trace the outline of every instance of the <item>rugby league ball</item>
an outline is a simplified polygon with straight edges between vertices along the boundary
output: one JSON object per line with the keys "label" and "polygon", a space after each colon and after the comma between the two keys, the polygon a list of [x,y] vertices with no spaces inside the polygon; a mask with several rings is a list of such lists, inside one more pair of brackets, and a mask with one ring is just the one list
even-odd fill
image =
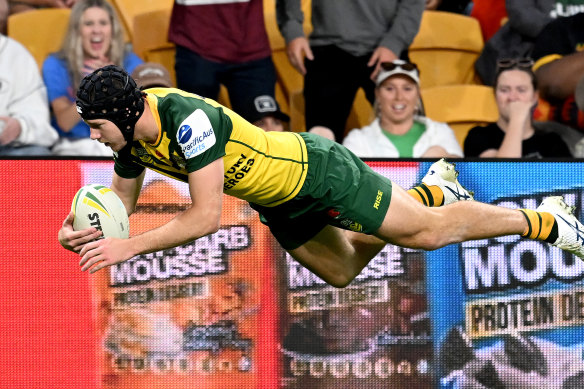
{"label": "rugby league ball", "polygon": [[80,230],[94,227],[102,231],[104,237],[129,238],[129,219],[125,208],[121,200],[114,191],[107,187],[97,184],[89,184],[79,189],[74,198],[72,204],[71,209],[74,214],[74,219],[73,226],[74,230]]}

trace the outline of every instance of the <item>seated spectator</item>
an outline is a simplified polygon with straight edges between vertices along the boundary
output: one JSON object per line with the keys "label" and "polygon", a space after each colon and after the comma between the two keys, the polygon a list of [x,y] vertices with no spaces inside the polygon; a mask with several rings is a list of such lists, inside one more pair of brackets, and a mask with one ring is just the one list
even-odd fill
{"label": "seated spectator", "polygon": [[531,69],[533,61],[529,59],[513,59],[500,62],[495,84],[495,95],[499,113],[498,121],[484,126],[475,127],[469,131],[464,143],[464,152],[466,157],[522,158],[572,157],[571,151],[560,135],[554,132],[537,130],[534,126],[533,119],[533,112],[538,102],[538,95],[536,78]]}
{"label": "seated spectator", "polygon": [[158,87],[169,88],[173,87],[171,77],[167,69],[161,64],[153,62],[146,62],[136,67],[131,75],[141,89],[145,89]]}
{"label": "seated spectator", "polygon": [[[547,24],[557,17],[569,16],[583,11],[584,0],[573,0],[571,6],[566,6],[564,1],[548,0],[506,0],[506,8],[508,16],[508,22],[501,27],[485,44],[483,51],[475,64],[476,71],[484,84],[493,86],[497,68],[497,60],[501,58],[531,57],[535,40],[538,35]],[[582,5],[577,5],[578,1]]]}
{"label": "seated spectator", "polygon": [[49,148],[59,137],[50,124],[46,88],[39,73],[36,61],[23,45],[0,33],[0,156],[30,156],[51,155]]}
{"label": "seated spectator", "polygon": [[574,98],[574,94],[577,83],[584,75],[584,52],[580,49],[584,41],[584,13],[579,13],[572,16],[555,19],[546,25],[536,39],[533,51],[533,56],[535,63],[533,68],[536,75],[541,96],[550,106],[546,116],[539,118],[559,122],[584,132],[584,113],[579,111]]}
{"label": "seated spectator", "polygon": [[447,124],[435,122],[419,114],[421,110],[421,101],[419,87],[419,72],[415,64],[405,62],[401,60],[382,63],[382,70],[377,77],[375,93],[376,100],[375,105],[376,117],[371,124],[361,129],[354,129],[350,131],[342,143],[359,157],[389,158],[406,157],[430,157],[434,158],[445,157],[463,157],[462,150],[451,128]]}
{"label": "seated spectator", "polygon": [[249,122],[267,131],[289,131],[288,125],[290,121],[290,117],[281,111],[278,103],[272,96],[266,95],[262,95],[256,97],[245,105],[245,109],[240,112],[241,116]]}
{"label": "seated spectator", "polygon": [[102,144],[91,140],[89,126],[83,122],[76,110],[75,100],[76,92],[82,77],[107,64],[115,64],[123,67],[130,73],[143,61],[125,46],[121,24],[111,4],[105,0],[80,0],[73,6],[65,38],[60,51],[47,57],[43,65],[43,75],[53,113],[53,126],[59,131],[60,139],[53,149],[53,153],[57,155],[96,156],[112,156],[111,149]]}

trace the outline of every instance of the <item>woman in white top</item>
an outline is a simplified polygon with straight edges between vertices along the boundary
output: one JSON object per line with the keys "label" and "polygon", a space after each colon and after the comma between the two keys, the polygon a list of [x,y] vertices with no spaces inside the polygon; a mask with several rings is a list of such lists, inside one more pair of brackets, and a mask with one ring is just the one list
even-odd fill
{"label": "woman in white top", "polygon": [[382,70],[377,77],[375,90],[376,100],[375,106],[376,118],[371,124],[360,129],[352,129],[342,143],[359,157],[380,158],[400,158],[411,157],[416,158],[463,157],[462,149],[450,127],[444,123],[435,122],[423,116],[418,115],[421,103],[419,87],[419,73],[415,64],[400,60],[382,63]]}

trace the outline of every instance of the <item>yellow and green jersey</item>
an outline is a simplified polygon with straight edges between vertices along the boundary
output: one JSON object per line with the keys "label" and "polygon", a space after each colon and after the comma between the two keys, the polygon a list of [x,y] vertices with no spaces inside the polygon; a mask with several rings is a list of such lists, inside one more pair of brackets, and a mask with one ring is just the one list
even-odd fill
{"label": "yellow and green jersey", "polygon": [[271,207],[281,204],[295,197],[302,187],[307,173],[307,151],[304,139],[294,132],[266,132],[248,122],[232,111],[212,100],[172,88],[146,89],[148,103],[159,130],[158,138],[153,144],[143,141],[136,141],[115,155],[115,173],[124,178],[136,178],[146,167],[173,178],[187,182],[189,173],[197,170],[220,158],[224,160],[224,192],[228,194],[262,206]]}

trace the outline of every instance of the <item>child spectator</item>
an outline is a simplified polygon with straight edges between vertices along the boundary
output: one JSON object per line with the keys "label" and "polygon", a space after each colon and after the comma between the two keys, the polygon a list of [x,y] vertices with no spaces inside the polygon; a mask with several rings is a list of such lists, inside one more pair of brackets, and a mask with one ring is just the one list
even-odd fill
{"label": "child spectator", "polygon": [[168,88],[173,87],[171,77],[167,69],[161,64],[153,62],[146,62],[136,67],[132,74],[132,76],[140,89],[145,89],[157,87],[163,87]]}

